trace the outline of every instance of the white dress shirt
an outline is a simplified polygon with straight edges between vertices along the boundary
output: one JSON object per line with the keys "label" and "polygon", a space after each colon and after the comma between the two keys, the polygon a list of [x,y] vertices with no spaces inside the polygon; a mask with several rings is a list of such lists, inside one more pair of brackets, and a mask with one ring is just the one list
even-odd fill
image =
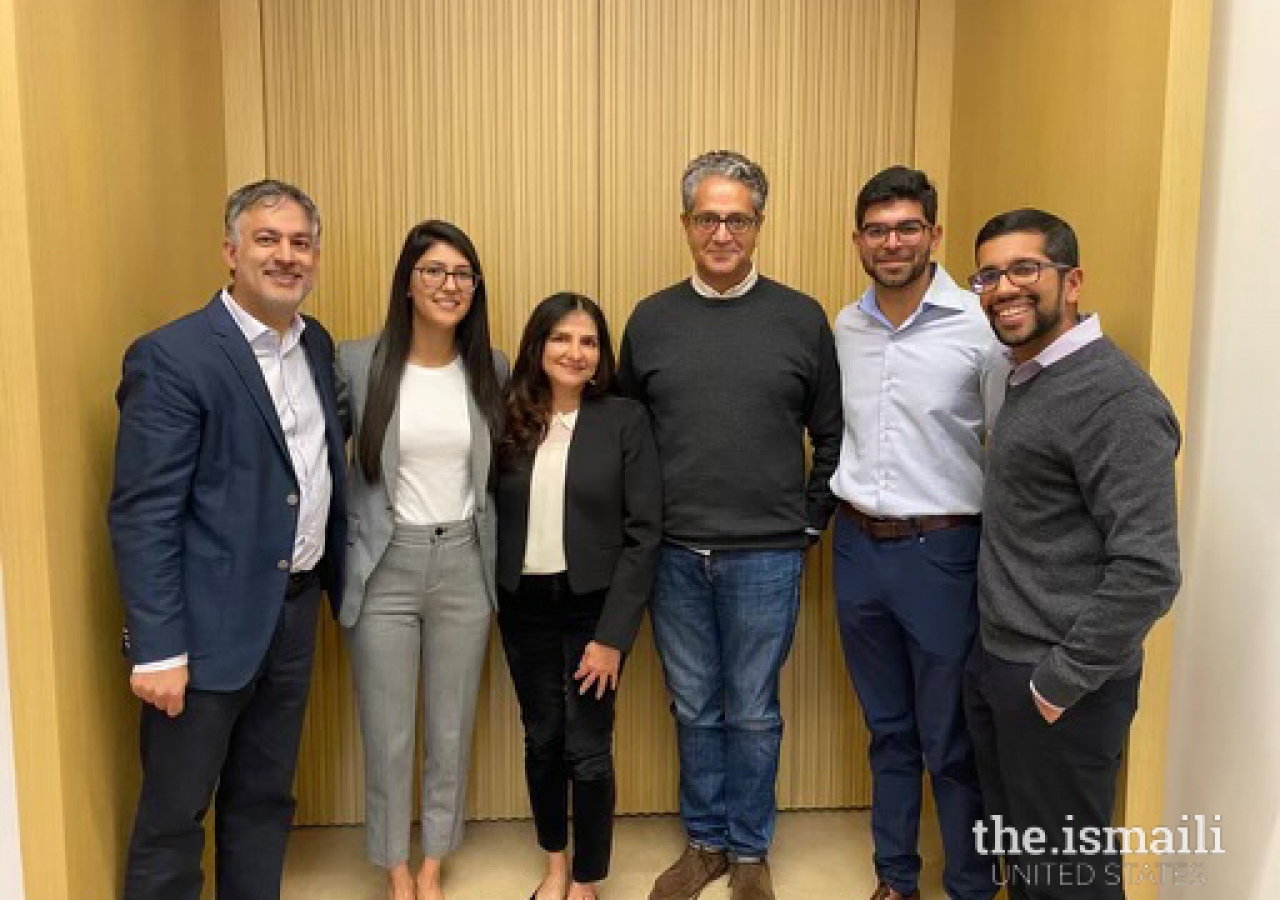
{"label": "white dress shirt", "polygon": [[[290,568],[291,572],[311,571],[324,555],[326,527],[332,492],[323,408],[301,338],[306,323],[296,314],[286,333],[278,333],[248,313],[224,290],[220,298],[253,351],[277,414],[298,486],[298,517]],[[187,655],[179,656],[134,666],[135,673],[175,668],[187,664]]]}
{"label": "white dress shirt", "polygon": [[982,508],[983,440],[1003,400],[1009,363],[974,295],[958,286],[941,266],[934,263],[932,280],[916,310],[896,329],[878,308],[874,286],[838,314],[834,330],[842,384],[844,432],[839,463],[831,483],[833,493],[867,515],[881,517],[978,514]]}
{"label": "white dress shirt", "polygon": [[759,277],[757,270],[753,264],[742,281],[723,292],[718,291],[700,278],[696,272],[691,276],[691,286],[696,293],[703,297],[713,299],[730,299],[743,296],[753,288],[757,282]]}

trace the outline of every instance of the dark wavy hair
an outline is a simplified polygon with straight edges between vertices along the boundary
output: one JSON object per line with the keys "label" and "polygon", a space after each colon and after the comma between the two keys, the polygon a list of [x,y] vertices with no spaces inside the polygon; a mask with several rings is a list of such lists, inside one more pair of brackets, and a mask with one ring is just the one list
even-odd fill
{"label": "dark wavy hair", "polygon": [[568,292],[560,292],[547,297],[535,307],[525,327],[506,394],[503,436],[499,448],[500,459],[507,463],[531,457],[546,435],[551,412],[551,386],[542,363],[545,345],[553,330],[570,312],[581,311],[589,315],[596,326],[599,344],[599,361],[595,375],[585,388],[584,399],[612,393],[615,378],[616,362],[606,319],[599,306],[587,296]]}
{"label": "dark wavy hair", "polygon": [[387,430],[398,400],[399,390],[411,347],[414,315],[410,284],[417,261],[433,246],[442,242],[452,247],[465,257],[478,278],[469,309],[455,330],[455,343],[466,371],[469,388],[477,405],[489,423],[491,436],[499,433],[502,414],[502,398],[494,363],[489,330],[486,286],[478,255],[470,238],[454,224],[438,220],[427,220],[414,226],[407,234],[395,268],[385,324],[373,353],[364,418],[356,442],[357,462],[368,481],[377,482],[381,476],[381,453]]}
{"label": "dark wavy hair", "polygon": [[924,172],[896,164],[883,170],[871,178],[861,189],[855,202],[855,222],[858,229],[863,228],[865,216],[870,207],[899,200],[915,201],[919,204],[928,224],[935,225],[937,220],[938,198],[936,190]]}

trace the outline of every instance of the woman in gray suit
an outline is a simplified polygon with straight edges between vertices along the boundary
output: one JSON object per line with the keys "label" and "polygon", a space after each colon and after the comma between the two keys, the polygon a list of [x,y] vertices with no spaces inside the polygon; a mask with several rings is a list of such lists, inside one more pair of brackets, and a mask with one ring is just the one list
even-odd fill
{"label": "woman in gray suit", "polygon": [[[493,439],[501,420],[501,385],[507,374],[507,361],[490,344],[485,284],[476,250],[466,234],[449,223],[430,219],[410,229],[396,265],[385,326],[377,336],[339,345],[338,364],[353,447],[350,455],[347,578],[340,619],[349,636],[365,756],[367,848],[371,861],[388,870],[390,900],[441,900],[440,864],[461,839],[474,711],[495,595],[495,509],[488,489]],[[424,730],[421,822],[424,860],[415,878],[408,864],[416,696],[421,678]]]}

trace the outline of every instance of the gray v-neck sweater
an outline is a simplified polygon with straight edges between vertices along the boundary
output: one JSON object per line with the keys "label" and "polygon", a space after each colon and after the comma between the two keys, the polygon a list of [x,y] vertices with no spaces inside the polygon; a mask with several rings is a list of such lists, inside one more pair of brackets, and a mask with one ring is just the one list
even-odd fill
{"label": "gray v-neck sweater", "polygon": [[982,643],[996,657],[1035,666],[1032,679],[1038,693],[1055,705],[1068,707],[1110,678],[1137,673],[1142,663],[1142,641],[1154,622],[1170,608],[1180,583],[1174,469],[1181,434],[1171,407],[1151,378],[1104,336],[1056,362],[1025,383],[1009,388],[989,441],[983,508],[984,522],[978,574]]}

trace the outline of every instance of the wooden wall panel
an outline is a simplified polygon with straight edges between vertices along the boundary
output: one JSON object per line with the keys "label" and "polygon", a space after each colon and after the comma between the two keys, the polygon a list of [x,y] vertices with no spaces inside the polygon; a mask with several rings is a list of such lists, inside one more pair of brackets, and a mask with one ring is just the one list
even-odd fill
{"label": "wooden wall panel", "polygon": [[[742,150],[762,162],[774,183],[759,259],[762,270],[817,296],[832,315],[866,284],[849,244],[853,196],[863,180],[887,163],[916,159],[916,2],[620,0],[378,0],[260,0],[266,173],[299,182],[314,195],[326,220],[321,278],[311,307],[341,339],[371,333],[382,323],[391,271],[405,228],[428,215],[452,219],[473,235],[487,269],[495,341],[511,353],[531,305],[555,289],[579,289],[601,300],[617,337],[639,298],[689,273],[690,264],[678,222],[680,173],[693,154],[720,146]],[[865,733],[841,662],[832,609],[829,548],[810,554],[804,611],[784,684],[787,727],[779,800],[788,807],[866,805]],[[314,824],[362,820],[359,739],[345,650],[334,625],[324,624],[299,777],[299,821]],[[670,812],[676,805],[674,730],[647,626],[631,659],[618,708],[619,811]],[[496,642],[491,647],[478,715],[470,814],[482,818],[526,815],[519,725],[504,662]],[[244,15],[252,2],[223,0]]]}
{"label": "wooden wall panel", "polygon": [[[1144,363],[1149,353],[1155,253],[1171,0],[1130,3],[1090,0],[1062,4],[1016,0],[975,0],[957,5],[950,204],[942,211],[952,232],[947,257],[957,278],[973,271],[973,238],[990,216],[1015,207],[1038,206],[1065,217],[1080,235],[1086,309],[1101,312],[1104,329],[1127,351]],[[1049,48],[1070,48],[1070,58],[1025,68],[1016,66],[1001,50],[1012,47],[1050,54]]]}
{"label": "wooden wall panel", "polygon": [[12,288],[5,296],[3,409],[13,422],[0,446],[6,480],[0,509],[25,888],[31,899],[116,897],[138,779],[137,704],[127,688],[127,666],[118,649],[121,619],[105,519],[116,420],[113,394],[124,349],[136,336],[205,303],[224,275],[219,252],[225,174],[217,6],[125,0],[44,0],[38,3],[4,3],[0,15],[4,132],[4,258]]}

